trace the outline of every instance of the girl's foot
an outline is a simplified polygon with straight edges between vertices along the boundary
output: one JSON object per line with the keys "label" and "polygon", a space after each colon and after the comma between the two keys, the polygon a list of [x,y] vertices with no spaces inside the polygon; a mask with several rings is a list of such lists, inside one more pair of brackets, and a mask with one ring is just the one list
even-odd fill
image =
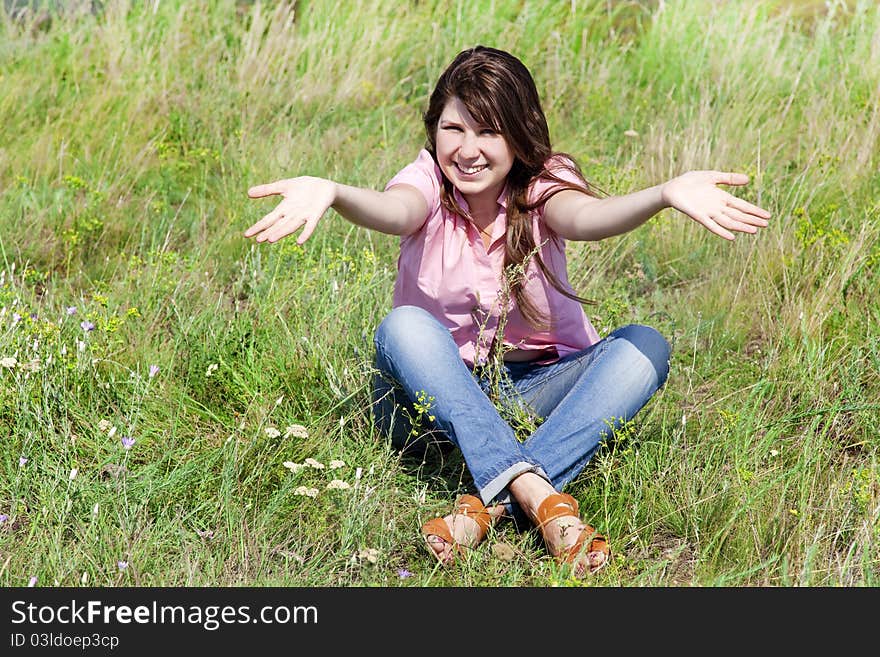
{"label": "girl's foot", "polygon": [[[472,548],[477,546],[486,536],[486,532],[477,521],[474,516],[479,514],[471,507],[464,507],[468,510],[463,511],[460,499],[458,509],[442,518],[449,533],[447,537],[432,533],[424,532],[425,540],[437,558],[442,564],[447,565],[453,561],[458,547]],[[505,511],[504,505],[494,505],[489,507],[485,507],[485,511],[488,515],[488,524],[492,526]],[[431,527],[428,523],[425,527]]]}
{"label": "girl's foot", "polygon": [[583,522],[578,515],[577,503],[571,496],[558,493],[548,481],[533,473],[524,473],[511,482],[509,486],[511,492],[540,530],[548,550],[550,554],[560,560],[572,563],[576,576],[582,576],[588,573],[594,573],[606,564],[609,552],[604,538],[591,527]]}

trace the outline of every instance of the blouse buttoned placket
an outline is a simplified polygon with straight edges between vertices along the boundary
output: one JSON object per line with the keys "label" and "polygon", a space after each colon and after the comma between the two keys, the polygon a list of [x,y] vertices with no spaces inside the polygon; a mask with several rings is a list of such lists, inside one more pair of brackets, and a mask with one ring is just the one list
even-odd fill
{"label": "blouse buttoned placket", "polygon": [[[473,341],[476,346],[475,362],[487,358],[495,338],[500,318],[499,298],[501,290],[501,282],[500,277],[503,273],[504,245],[503,240],[499,245],[499,240],[506,233],[506,199],[507,189],[506,186],[496,201],[500,208],[493,225],[488,250],[477,226],[468,220],[464,221],[465,235],[473,252],[474,260],[478,267],[475,293],[478,302],[472,313],[474,320],[474,329]],[[454,197],[462,209],[469,211],[468,203],[458,191],[454,189]],[[500,256],[501,262],[496,262]]]}

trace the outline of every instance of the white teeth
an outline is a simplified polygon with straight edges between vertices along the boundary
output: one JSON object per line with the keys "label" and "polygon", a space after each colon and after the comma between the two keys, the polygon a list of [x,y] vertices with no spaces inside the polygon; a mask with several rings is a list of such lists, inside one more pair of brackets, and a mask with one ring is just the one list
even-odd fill
{"label": "white teeth", "polygon": [[456,165],[463,173],[468,174],[474,174],[488,167],[484,165],[472,167],[464,167],[460,165]]}

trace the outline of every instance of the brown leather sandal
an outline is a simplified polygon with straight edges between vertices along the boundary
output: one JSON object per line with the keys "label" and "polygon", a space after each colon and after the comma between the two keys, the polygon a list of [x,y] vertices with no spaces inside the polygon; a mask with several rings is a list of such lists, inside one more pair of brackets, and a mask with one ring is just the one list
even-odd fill
{"label": "brown leather sandal", "polygon": [[[446,521],[441,516],[428,521],[421,527],[421,532],[429,551],[440,563],[447,565],[454,561],[454,557],[464,548],[474,547],[484,539],[491,523],[491,516],[479,498],[472,495],[465,494],[458,498],[456,505],[456,510],[452,513],[466,515],[474,519],[477,524],[477,532],[471,545],[460,543],[455,540]],[[436,536],[452,547],[449,557],[444,561],[440,554],[433,549],[432,542],[428,540],[428,536]]]}
{"label": "brown leather sandal", "polygon": [[[575,544],[560,553],[556,558],[559,563],[574,563],[579,556],[595,552],[600,552],[606,556],[600,565],[588,568],[591,574],[597,572],[606,565],[610,559],[611,553],[606,538],[590,525],[584,525]],[[555,493],[547,497],[540,505],[536,514],[536,522],[539,529],[549,522],[561,517],[572,516],[579,517],[579,508],[577,500],[567,493]]]}

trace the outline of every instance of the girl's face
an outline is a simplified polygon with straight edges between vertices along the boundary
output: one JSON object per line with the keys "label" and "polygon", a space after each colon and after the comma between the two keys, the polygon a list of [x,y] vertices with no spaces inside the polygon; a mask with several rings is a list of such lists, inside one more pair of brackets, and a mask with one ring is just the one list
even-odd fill
{"label": "girl's face", "polygon": [[514,155],[505,138],[488,127],[477,123],[465,106],[457,97],[453,97],[446,103],[438,122],[435,144],[438,163],[443,173],[461,193],[473,209],[475,202],[495,202],[502,191],[514,162]]}

